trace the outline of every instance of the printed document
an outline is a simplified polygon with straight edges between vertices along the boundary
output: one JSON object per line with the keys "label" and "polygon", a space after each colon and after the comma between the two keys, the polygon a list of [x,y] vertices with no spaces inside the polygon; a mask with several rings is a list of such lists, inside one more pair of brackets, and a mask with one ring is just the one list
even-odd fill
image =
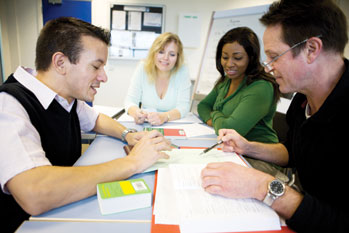
{"label": "printed document", "polygon": [[143,172],[148,172],[152,171],[157,170],[162,167],[168,167],[169,164],[206,164],[212,162],[220,162],[229,161],[237,163],[241,165],[246,166],[244,159],[240,156],[233,152],[226,152],[217,149],[213,149],[205,154],[200,153],[205,149],[174,149],[171,151],[166,151],[170,158],[168,159],[160,159],[154,164]]}
{"label": "printed document", "polygon": [[280,230],[280,220],[275,211],[261,202],[254,199],[233,199],[227,198],[217,195],[212,195],[204,191],[201,185],[200,173],[206,164],[171,164],[167,167],[158,169],[158,173],[157,188],[154,206],[155,224],[172,224],[179,225],[181,232],[228,232],[251,231],[276,230]]}

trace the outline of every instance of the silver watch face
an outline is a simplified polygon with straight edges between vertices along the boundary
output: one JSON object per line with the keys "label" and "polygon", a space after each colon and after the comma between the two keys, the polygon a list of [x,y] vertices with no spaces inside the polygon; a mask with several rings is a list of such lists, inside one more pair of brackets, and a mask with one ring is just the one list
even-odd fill
{"label": "silver watch face", "polygon": [[273,180],[270,184],[270,190],[272,194],[276,196],[280,196],[284,194],[285,190],[285,186],[281,181],[277,180]]}

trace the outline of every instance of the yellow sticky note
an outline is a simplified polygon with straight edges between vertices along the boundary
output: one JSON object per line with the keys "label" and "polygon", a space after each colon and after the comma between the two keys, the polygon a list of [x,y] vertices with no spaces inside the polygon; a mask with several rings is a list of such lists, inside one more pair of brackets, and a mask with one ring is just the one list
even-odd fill
{"label": "yellow sticky note", "polygon": [[122,190],[125,195],[130,194],[136,193],[135,192],[135,191],[130,181],[120,181],[120,186]]}

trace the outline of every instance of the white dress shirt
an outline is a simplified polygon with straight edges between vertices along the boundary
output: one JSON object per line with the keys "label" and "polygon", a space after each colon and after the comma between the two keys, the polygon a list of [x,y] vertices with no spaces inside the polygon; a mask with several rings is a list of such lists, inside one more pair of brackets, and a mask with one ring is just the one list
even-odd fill
{"label": "white dress shirt", "polygon": [[[6,193],[9,191],[4,186],[11,178],[24,171],[40,166],[51,165],[50,161],[46,157],[41,144],[40,136],[38,132],[31,122],[28,114],[24,108],[16,98],[4,92],[0,92],[0,146],[1,150],[0,155],[0,182],[2,190]],[[54,99],[68,112],[70,112],[75,101],[77,101],[77,113],[80,123],[81,130],[86,131],[91,131],[94,127],[99,113],[83,101],[75,100],[69,104],[67,100],[60,96],[44,84],[35,78],[35,71],[22,67],[18,67],[14,74],[15,79],[32,92],[46,110]]]}

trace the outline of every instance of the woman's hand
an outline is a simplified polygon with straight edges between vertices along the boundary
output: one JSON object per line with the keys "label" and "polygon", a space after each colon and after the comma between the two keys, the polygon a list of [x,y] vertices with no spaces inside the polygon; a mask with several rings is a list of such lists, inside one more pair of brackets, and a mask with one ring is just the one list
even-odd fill
{"label": "woman's hand", "polygon": [[166,113],[154,112],[149,112],[148,115],[147,119],[150,124],[153,125],[161,125],[168,121],[167,120],[168,117]]}
{"label": "woman's hand", "polygon": [[147,118],[148,114],[142,110],[140,109],[136,109],[138,110],[135,110],[133,118],[134,118],[136,124],[143,124]]}

